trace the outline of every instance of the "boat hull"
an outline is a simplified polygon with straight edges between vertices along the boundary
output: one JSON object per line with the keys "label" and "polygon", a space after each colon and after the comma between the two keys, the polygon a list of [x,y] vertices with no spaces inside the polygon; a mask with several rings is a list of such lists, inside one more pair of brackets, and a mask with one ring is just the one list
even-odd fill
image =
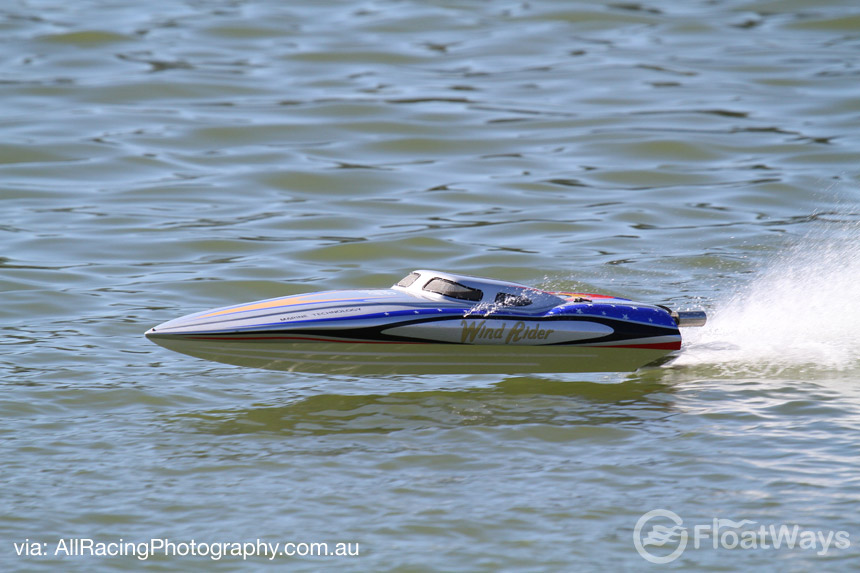
{"label": "boat hull", "polygon": [[283,371],[352,375],[424,374],[494,374],[632,371],[666,357],[673,350],[665,348],[647,348],[584,346],[526,346],[369,342],[315,342],[287,343],[277,340],[255,339],[208,339],[172,336],[159,337],[149,336],[153,342],[174,351],[199,358],[234,365]]}

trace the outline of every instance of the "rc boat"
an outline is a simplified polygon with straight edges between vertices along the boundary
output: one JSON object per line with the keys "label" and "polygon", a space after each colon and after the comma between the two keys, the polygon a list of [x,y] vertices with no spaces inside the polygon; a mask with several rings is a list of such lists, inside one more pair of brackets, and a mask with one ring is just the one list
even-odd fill
{"label": "rc boat", "polygon": [[602,294],[550,292],[515,283],[428,270],[416,270],[388,289],[325,291],[263,300],[195,313],[160,324],[145,333],[150,340],[168,349],[217,362],[277,370],[355,374],[432,373],[520,373],[629,371],[666,359],[682,347],[679,327],[704,325],[706,318],[704,311],[675,312],[665,307]]}

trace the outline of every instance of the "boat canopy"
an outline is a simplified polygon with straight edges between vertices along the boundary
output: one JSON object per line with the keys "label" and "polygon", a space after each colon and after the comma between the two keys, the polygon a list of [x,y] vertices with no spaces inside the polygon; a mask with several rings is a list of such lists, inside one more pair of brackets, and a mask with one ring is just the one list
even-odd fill
{"label": "boat canopy", "polygon": [[515,283],[427,270],[415,270],[392,287],[423,298],[435,300],[455,301],[471,304],[485,304],[497,307],[520,307],[524,310],[536,310],[565,303],[564,299],[548,292]]}

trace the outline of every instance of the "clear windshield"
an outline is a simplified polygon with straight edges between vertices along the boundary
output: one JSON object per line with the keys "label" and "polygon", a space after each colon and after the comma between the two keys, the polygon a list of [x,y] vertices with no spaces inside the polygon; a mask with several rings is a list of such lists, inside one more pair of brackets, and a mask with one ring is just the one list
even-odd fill
{"label": "clear windshield", "polygon": [[482,301],[483,293],[481,290],[469,287],[456,282],[440,278],[434,278],[424,285],[423,290],[460,300],[478,302]]}

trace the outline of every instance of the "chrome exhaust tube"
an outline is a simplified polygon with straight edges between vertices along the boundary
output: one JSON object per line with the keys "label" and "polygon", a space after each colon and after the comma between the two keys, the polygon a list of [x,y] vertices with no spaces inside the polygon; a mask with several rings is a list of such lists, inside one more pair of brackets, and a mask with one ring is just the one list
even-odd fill
{"label": "chrome exhaust tube", "polygon": [[672,311],[671,316],[679,327],[700,327],[705,325],[707,321],[707,314],[703,311]]}

